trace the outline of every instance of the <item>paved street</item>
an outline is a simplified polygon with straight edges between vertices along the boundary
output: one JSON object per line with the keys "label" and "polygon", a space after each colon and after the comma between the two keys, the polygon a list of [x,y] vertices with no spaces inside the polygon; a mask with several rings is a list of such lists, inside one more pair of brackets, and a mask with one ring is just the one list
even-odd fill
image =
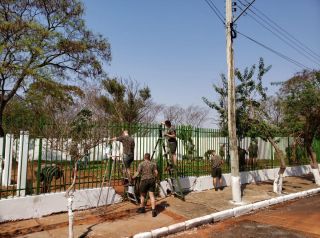
{"label": "paved street", "polygon": [[215,224],[206,225],[192,230],[169,236],[169,237],[182,238],[200,237],[213,238],[244,237],[257,237],[262,238],[285,237],[301,238],[304,237],[320,237],[320,195],[318,195],[286,203],[285,205],[281,204],[265,209],[253,214],[246,215],[241,217],[229,219]]}

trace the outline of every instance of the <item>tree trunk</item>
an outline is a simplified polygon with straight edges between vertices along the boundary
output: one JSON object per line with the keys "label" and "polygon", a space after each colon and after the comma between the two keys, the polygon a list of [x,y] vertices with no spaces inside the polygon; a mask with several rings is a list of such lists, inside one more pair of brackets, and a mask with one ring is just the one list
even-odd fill
{"label": "tree trunk", "polygon": [[306,146],[307,153],[310,159],[310,163],[312,172],[314,176],[315,182],[319,187],[320,185],[320,177],[319,168],[318,166],[316,153],[313,150],[312,145],[313,144],[309,143]]}
{"label": "tree trunk", "polygon": [[3,114],[6,103],[3,103],[3,101],[0,105],[0,137],[4,137],[5,135],[5,133],[3,127]]}
{"label": "tree trunk", "polygon": [[285,173],[286,166],[283,152],[282,152],[277,144],[272,138],[268,138],[269,141],[272,145],[275,150],[277,157],[280,161],[280,167],[279,171],[274,180],[273,189],[274,192],[278,194],[280,194],[282,193],[283,177],[284,171]]}
{"label": "tree trunk", "polygon": [[68,202],[67,204],[69,220],[69,231],[68,238],[72,238],[74,237],[73,226],[73,222],[74,218],[72,206],[74,198],[73,194],[71,195],[67,198]]}
{"label": "tree trunk", "polygon": [[71,186],[66,190],[66,194],[65,195],[67,198],[67,204],[69,220],[69,233],[68,238],[72,238],[74,237],[73,228],[73,224],[74,218],[72,206],[74,199],[74,187],[76,182],[77,174],[77,164],[78,160],[75,161],[74,165],[73,180]]}

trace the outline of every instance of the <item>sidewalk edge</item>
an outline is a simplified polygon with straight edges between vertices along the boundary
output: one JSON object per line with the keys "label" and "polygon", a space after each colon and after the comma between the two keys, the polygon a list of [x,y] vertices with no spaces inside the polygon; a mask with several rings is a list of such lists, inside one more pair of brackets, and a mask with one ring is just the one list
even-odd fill
{"label": "sidewalk edge", "polygon": [[182,222],[152,230],[148,232],[144,232],[140,233],[134,235],[133,238],[155,238],[177,233],[186,230],[199,226],[220,221],[233,217],[237,217],[269,206],[296,199],[307,197],[315,194],[320,193],[320,188],[315,188],[308,190],[299,192],[285,195],[253,203],[240,206],[207,215],[195,218]]}

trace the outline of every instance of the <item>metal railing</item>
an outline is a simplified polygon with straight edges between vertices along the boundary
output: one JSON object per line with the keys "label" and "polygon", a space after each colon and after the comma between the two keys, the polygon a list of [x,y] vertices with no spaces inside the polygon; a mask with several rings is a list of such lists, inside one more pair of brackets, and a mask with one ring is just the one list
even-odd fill
{"label": "metal railing", "polygon": [[[167,178],[166,161],[162,147],[155,148],[158,140],[166,141],[161,136],[162,127],[154,124],[139,124],[133,125],[114,124],[92,127],[89,132],[96,132],[81,138],[70,137],[67,133],[60,134],[46,126],[47,131],[54,132],[51,136],[43,134],[39,135],[22,131],[19,135],[15,134],[7,134],[5,138],[0,138],[0,155],[2,159],[1,180],[0,199],[12,197],[64,191],[71,185],[75,163],[72,152],[72,147],[75,143],[81,159],[77,163],[78,171],[77,176],[76,189],[95,188],[100,187],[106,173],[111,186],[120,186],[122,182],[122,164],[121,160],[122,146],[120,142],[113,142],[111,151],[108,139],[119,135],[123,129],[127,129],[135,141],[135,159],[131,167],[132,173],[136,170],[139,163],[143,158],[144,153],[154,153],[154,159],[157,163],[162,179]],[[208,152],[213,149],[221,153],[222,147],[225,161],[223,168],[223,173],[228,173],[230,169],[229,163],[228,138],[222,135],[221,130],[213,129],[195,128],[188,126],[180,126],[176,127],[178,145],[177,150],[178,165],[177,165],[179,177],[211,175],[211,164],[208,158]],[[259,151],[256,165],[252,167],[246,165],[241,168],[244,170],[259,169],[279,167],[279,162],[274,156],[274,151],[269,143],[257,137]],[[299,147],[292,151],[290,137],[279,138],[279,145],[287,156],[287,165],[294,165],[309,164],[304,148]],[[251,139],[243,138],[239,146],[247,150]],[[314,141],[314,148],[320,158],[320,141]]]}

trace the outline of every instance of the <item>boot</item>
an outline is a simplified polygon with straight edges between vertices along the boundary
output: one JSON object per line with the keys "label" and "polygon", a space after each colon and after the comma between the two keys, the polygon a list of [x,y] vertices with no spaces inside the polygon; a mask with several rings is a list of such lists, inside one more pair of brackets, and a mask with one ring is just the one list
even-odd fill
{"label": "boot", "polygon": [[145,207],[139,207],[136,212],[139,213],[145,213]]}
{"label": "boot", "polygon": [[155,209],[152,209],[152,217],[156,217],[157,215],[157,213]]}

